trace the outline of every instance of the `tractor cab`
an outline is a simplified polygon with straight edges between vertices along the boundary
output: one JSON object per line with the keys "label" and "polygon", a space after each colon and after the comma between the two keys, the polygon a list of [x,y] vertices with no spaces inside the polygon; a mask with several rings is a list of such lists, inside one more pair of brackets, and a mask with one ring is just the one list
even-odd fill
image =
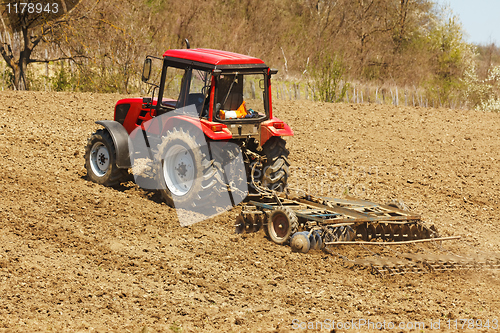
{"label": "tractor cab", "polygon": [[[183,49],[179,50],[169,50],[163,55],[160,84],[154,87],[152,101],[161,99],[163,103],[153,103],[149,106],[154,109],[154,115],[160,115],[170,111],[188,106],[194,105],[200,118],[213,122],[228,123],[261,122],[271,118],[270,96],[270,76],[278,71],[271,70],[259,59],[229,52],[204,49]],[[154,57],[146,57],[143,74],[143,81],[148,83],[151,73],[151,62]]]}

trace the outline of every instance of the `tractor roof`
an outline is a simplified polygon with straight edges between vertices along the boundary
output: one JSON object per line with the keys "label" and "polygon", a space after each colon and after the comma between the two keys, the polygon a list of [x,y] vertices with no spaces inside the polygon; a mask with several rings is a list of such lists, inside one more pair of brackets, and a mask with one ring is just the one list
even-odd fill
{"label": "tractor roof", "polygon": [[260,59],[245,55],[224,51],[209,49],[198,48],[194,49],[174,49],[168,50],[164,53],[163,57],[175,58],[181,60],[186,60],[211,65],[215,67],[230,67],[236,65],[250,65],[247,67],[266,67],[264,62]]}

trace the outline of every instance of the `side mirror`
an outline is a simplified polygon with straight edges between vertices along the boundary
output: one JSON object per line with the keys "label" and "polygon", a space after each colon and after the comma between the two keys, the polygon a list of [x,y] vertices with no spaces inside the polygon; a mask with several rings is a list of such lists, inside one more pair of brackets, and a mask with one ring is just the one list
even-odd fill
{"label": "side mirror", "polygon": [[269,72],[270,75],[276,75],[278,73],[278,69],[270,69]]}
{"label": "side mirror", "polygon": [[146,58],[144,64],[142,75],[142,81],[145,82],[149,81],[151,73],[152,64],[152,60],[150,58]]}

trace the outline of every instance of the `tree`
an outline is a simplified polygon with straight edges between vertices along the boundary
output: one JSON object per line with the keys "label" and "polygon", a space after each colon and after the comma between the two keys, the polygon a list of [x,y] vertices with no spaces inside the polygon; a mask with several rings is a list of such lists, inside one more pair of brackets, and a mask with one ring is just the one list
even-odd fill
{"label": "tree", "polygon": [[59,32],[63,29],[67,27],[70,21],[69,12],[78,4],[80,0],[41,0],[36,3],[17,1],[5,1],[0,4],[0,18],[1,22],[0,33],[0,53],[13,73],[13,87],[17,90],[25,90],[29,89],[29,83],[26,76],[28,65],[35,62],[44,62],[55,61],[72,58],[70,54],[51,59],[40,59],[34,58],[34,52],[41,42],[50,43],[57,43],[60,36]]}
{"label": "tree", "polygon": [[474,52],[469,44],[464,41],[462,27],[457,17],[450,11],[443,10],[443,12],[428,35],[430,51],[433,57],[433,71],[434,77],[430,83],[432,88],[428,89],[436,96],[432,96],[440,100],[446,100],[459,89],[460,91],[461,79],[468,64],[474,56]]}

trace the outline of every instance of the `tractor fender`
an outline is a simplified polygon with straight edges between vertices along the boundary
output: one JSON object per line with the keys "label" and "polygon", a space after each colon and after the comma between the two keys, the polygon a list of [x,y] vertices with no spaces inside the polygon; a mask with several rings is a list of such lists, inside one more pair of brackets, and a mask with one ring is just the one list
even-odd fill
{"label": "tractor fender", "polygon": [[[271,137],[276,136],[293,136],[294,134],[293,130],[284,122],[277,118],[274,117],[270,119],[261,123],[261,145],[264,145],[266,141],[268,141]],[[274,127],[274,123],[283,123],[283,128],[279,129]]]}
{"label": "tractor fender", "polygon": [[110,134],[112,138],[115,147],[116,155],[116,164],[118,168],[131,168],[130,160],[129,147],[129,143],[128,139],[129,137],[128,133],[121,123],[111,120],[102,120],[100,121],[96,121],[96,123],[106,128],[106,129]]}
{"label": "tractor fender", "polygon": [[231,132],[227,129],[226,125],[223,125],[222,131],[216,132],[212,131],[210,127],[211,125],[220,124],[218,123],[213,123],[206,120],[200,120],[199,118],[195,118],[182,116],[174,116],[169,118],[165,125],[164,124],[165,128],[170,128],[184,124],[189,124],[192,126],[198,128],[202,132],[209,138],[213,140],[227,140],[232,138]]}

